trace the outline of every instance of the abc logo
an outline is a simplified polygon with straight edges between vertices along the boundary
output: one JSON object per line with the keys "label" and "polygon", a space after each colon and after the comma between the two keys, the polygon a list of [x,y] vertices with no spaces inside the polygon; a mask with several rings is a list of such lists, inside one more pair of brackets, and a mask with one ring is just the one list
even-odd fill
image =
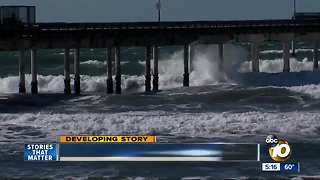
{"label": "abc logo", "polygon": [[281,139],[280,140],[274,135],[269,135],[266,139],[266,143],[269,147],[269,154],[272,159],[276,161],[286,161],[289,157],[291,154],[291,148],[287,142],[285,140]]}
{"label": "abc logo", "polygon": [[274,135],[270,135],[268,136],[267,136],[266,140],[266,144],[270,147],[275,147],[278,143],[278,138]]}

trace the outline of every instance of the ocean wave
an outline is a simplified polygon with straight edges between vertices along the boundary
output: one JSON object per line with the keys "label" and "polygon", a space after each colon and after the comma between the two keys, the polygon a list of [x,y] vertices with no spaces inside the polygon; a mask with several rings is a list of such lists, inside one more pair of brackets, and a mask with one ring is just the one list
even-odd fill
{"label": "ocean wave", "polygon": [[[270,60],[260,60],[260,68],[261,72],[272,73],[279,73],[279,75],[270,77],[270,75],[261,73],[253,76],[260,76],[256,79],[252,79],[253,74],[250,74],[251,70],[251,62],[247,60],[247,51],[241,47],[230,45],[225,45],[224,71],[219,71],[218,66],[218,49],[216,45],[210,46],[201,46],[195,48],[195,57],[192,62],[190,72],[190,86],[203,86],[219,84],[237,84],[241,85],[244,80],[248,79],[248,85],[252,85],[257,81],[261,82],[266,80],[271,81],[268,85],[275,85],[284,86],[282,74],[285,74],[290,80],[294,81],[293,85],[300,85],[311,84],[306,81],[312,77],[311,74],[302,73],[297,80],[298,74],[290,74],[282,73],[283,62],[282,59]],[[169,57],[159,60],[159,85],[160,89],[167,89],[181,87],[183,82],[183,51],[177,51]],[[50,75],[46,76],[42,75],[38,75],[39,89],[39,93],[62,93],[64,90],[63,75],[56,76]],[[106,79],[105,75],[101,76],[95,76],[81,75],[81,88],[83,92],[106,92]],[[123,91],[132,93],[144,91],[145,78],[144,75],[138,75],[132,76],[126,75],[122,75],[122,80],[121,84]],[[8,77],[0,78],[0,93],[14,93],[18,92],[19,76],[10,76]],[[290,58],[290,63],[291,71],[296,72],[313,70],[313,63],[306,58],[302,62],[294,58]],[[105,62],[94,60],[89,60],[80,63],[83,65],[87,65],[99,67],[105,66]],[[29,93],[30,91],[31,75],[26,75],[26,88]],[[71,86],[73,86],[73,75],[71,75]],[[146,61],[139,61],[143,65]],[[150,64],[153,66],[153,59]],[[232,77],[240,77],[243,79],[235,78]],[[126,60],[122,63],[128,63]]]}
{"label": "ocean wave", "polygon": [[[190,86],[222,85],[226,84],[233,85],[268,86],[275,86],[281,88],[286,88],[292,91],[309,95],[315,98],[320,98],[320,80],[317,78],[320,72],[319,71],[313,72],[280,73],[276,74],[256,73],[240,73],[230,80],[229,81],[227,76],[219,77],[215,76],[211,76],[205,72],[202,72],[199,76],[195,70],[190,75]],[[38,75],[38,87],[40,93],[64,93],[64,75],[54,76],[51,75],[47,76]],[[107,88],[106,80],[106,76],[93,76],[81,75],[81,92],[90,92],[105,93]],[[121,85],[124,93],[129,93],[144,92],[145,76],[137,76],[122,75],[122,80]],[[182,87],[183,77],[177,72],[175,76],[171,75],[161,74],[159,80],[159,85],[160,89],[164,90]],[[0,78],[0,93],[18,93],[19,76],[9,76],[11,77]],[[26,77],[26,87],[28,94],[30,91],[31,75],[27,74]],[[71,87],[73,90],[73,76],[71,76]],[[226,81],[220,80],[225,78]]]}
{"label": "ocean wave", "polygon": [[14,141],[15,142],[27,143],[28,139],[33,141],[35,137],[39,137],[39,140],[54,141],[58,135],[63,135],[67,134],[74,135],[84,134],[97,135],[105,134],[112,135],[156,135],[160,136],[165,135],[188,137],[205,137],[209,138],[222,137],[229,137],[247,135],[263,135],[267,135],[271,132],[281,135],[285,134],[288,137],[293,136],[302,138],[319,138],[320,128],[320,113],[307,113],[299,112],[277,113],[258,112],[236,113],[169,113],[162,111],[147,111],[140,112],[112,113],[114,114],[100,113],[62,114],[27,113],[23,114],[0,114],[0,120],[1,127],[0,134],[6,136],[1,136],[0,142]]}
{"label": "ocean wave", "polygon": [[[39,93],[64,93],[64,76],[61,75],[57,76],[50,75],[48,76],[38,75],[38,87]],[[107,87],[106,80],[106,76],[93,76],[81,75],[81,92],[106,92]],[[123,75],[121,85],[124,90],[130,92],[142,92],[144,84],[144,76],[135,76]],[[10,77],[0,78],[0,93],[18,93],[19,76],[8,76]],[[30,93],[31,85],[31,75],[27,73],[26,78],[26,87],[27,93]],[[73,88],[73,80],[74,76],[71,74],[71,88]]]}
{"label": "ocean wave", "polygon": [[309,176],[307,175],[299,175],[296,177],[294,177],[290,180],[307,180],[307,179],[311,180],[314,179],[312,180],[320,179],[320,175]]}
{"label": "ocean wave", "polygon": [[[224,73],[220,73],[217,69],[216,62],[217,57],[216,53],[212,54],[208,53],[217,49],[217,46],[210,46],[206,48],[198,49],[199,56],[193,61],[193,69],[190,75],[190,86],[199,86],[203,85],[214,84],[225,81]],[[182,86],[183,78],[183,51],[178,51],[167,59],[159,61],[159,88],[164,89],[173,88]],[[47,75],[49,76],[38,75],[39,89],[40,93],[46,92],[57,93],[62,93],[64,88],[64,77],[61,75],[57,76]],[[81,89],[85,92],[106,92],[106,76],[93,76],[81,75]],[[122,75],[122,87],[125,91],[132,92],[142,92],[144,84],[144,76],[134,76]],[[0,78],[0,93],[14,93],[18,92],[19,76],[10,76],[8,77]],[[83,65],[91,65],[100,67],[106,63],[96,60],[89,60],[81,63]],[[26,86],[28,93],[30,88],[31,77],[28,73],[26,76]],[[226,58],[226,63],[230,61],[233,57],[237,57],[239,55],[233,55],[232,57]],[[231,52],[236,52],[237,48],[232,46],[228,48],[232,48]],[[71,86],[73,86],[73,81],[71,81]],[[70,79],[74,79],[72,75]],[[150,64],[153,65],[153,60]],[[232,66],[232,63],[229,64]]]}
{"label": "ocean wave", "polygon": [[[106,64],[106,61],[92,60],[89,60],[85,61],[79,63],[82,65],[92,65],[97,67],[106,66],[107,62]],[[129,61],[121,61],[121,65],[129,63]]]}
{"label": "ocean wave", "polygon": [[96,60],[86,60],[88,61],[80,62],[81,65],[85,64],[83,65],[90,65],[101,66],[105,66],[106,64],[105,60],[104,62],[103,62]]}
{"label": "ocean wave", "polygon": [[[278,73],[283,72],[283,59],[275,59],[273,60],[262,60],[258,61],[260,62],[259,69],[260,67],[260,72],[273,73]],[[307,59],[309,58],[305,58],[301,61],[298,61],[298,60],[294,58],[290,58],[290,71],[292,72],[309,71],[313,70],[313,62],[309,60]],[[238,72],[251,72],[252,70],[251,61],[247,61],[243,63],[239,69]]]}
{"label": "ocean wave", "polygon": [[[283,52],[283,50],[263,50],[265,51],[260,51],[261,54],[282,54]],[[298,53],[312,52],[314,50],[312,49],[295,49],[295,52]],[[294,51],[290,50],[290,54],[291,53]]]}
{"label": "ocean wave", "polygon": [[303,94],[307,94],[314,98],[320,99],[320,85],[317,85],[311,84],[309,85],[297,86],[289,87],[285,87],[288,89],[292,91],[297,92]]}

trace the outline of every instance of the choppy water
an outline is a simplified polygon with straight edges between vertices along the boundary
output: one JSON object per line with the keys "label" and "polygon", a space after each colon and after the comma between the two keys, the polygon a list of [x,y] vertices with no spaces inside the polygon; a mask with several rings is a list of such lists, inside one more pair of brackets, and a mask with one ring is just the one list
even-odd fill
{"label": "choppy water", "polygon": [[[0,70],[2,78],[0,80],[0,151],[0,178],[56,178],[83,179],[87,178],[110,179],[152,179],[156,178],[167,179],[213,179],[217,178],[252,179],[262,178],[271,179],[297,179],[307,176],[320,177],[320,167],[318,154],[320,149],[320,72],[301,72],[312,69],[310,45],[300,42],[297,59],[291,58],[291,68],[294,73],[269,74],[282,71],[281,50],[280,44],[265,44],[261,46],[261,71],[266,72],[261,74],[247,73],[250,69],[247,44],[225,46],[225,73],[218,73],[216,63],[216,46],[198,46],[190,78],[191,87],[181,87],[182,83],[183,65],[181,47],[163,47],[160,51],[160,83],[161,93],[143,94],[144,76],[144,50],[140,48],[124,48],[122,52],[123,82],[124,95],[106,96],[105,62],[105,49],[94,50],[84,49],[81,54],[81,77],[83,94],[79,96],[67,96],[63,94],[63,59],[62,50],[39,50],[39,87],[41,94],[35,96],[27,94],[23,95],[15,94],[18,90],[17,57],[13,52],[0,53]],[[58,135],[157,135],[160,142],[250,142],[263,144],[267,135],[274,134],[287,140],[294,149],[289,161],[301,163],[301,172],[293,174],[260,172],[260,163],[100,163],[31,163],[23,162],[23,143],[54,142]],[[262,161],[271,162],[264,145],[261,150]],[[30,76],[27,76],[27,85],[29,90]]]}

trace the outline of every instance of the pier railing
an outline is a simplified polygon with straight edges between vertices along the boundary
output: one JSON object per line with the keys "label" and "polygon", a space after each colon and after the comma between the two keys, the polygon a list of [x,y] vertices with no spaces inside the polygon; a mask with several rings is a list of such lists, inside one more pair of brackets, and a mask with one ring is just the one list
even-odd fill
{"label": "pier railing", "polygon": [[115,30],[138,29],[181,29],[190,28],[194,29],[199,28],[239,28],[244,27],[248,28],[261,27],[287,27],[316,26],[320,26],[320,20],[246,20],[244,21],[201,21],[179,22],[136,22],[114,23],[45,23],[27,24],[23,24],[24,28],[29,29],[29,28],[42,30],[45,31],[70,31],[79,30]]}
{"label": "pier railing", "polygon": [[173,22],[125,22],[121,23],[117,22],[105,23],[64,23],[60,22],[48,23],[22,24],[4,24],[0,25],[0,39],[14,39],[19,38],[32,40],[35,37],[72,37],[76,38],[83,35],[95,36],[97,34],[109,37],[132,37],[141,38],[144,34],[152,37],[164,35],[168,36],[181,35],[190,37],[199,36],[222,35],[251,34],[282,33],[290,33],[301,34],[311,32],[320,32],[320,20],[291,20],[286,19],[282,20],[253,20],[231,21],[195,21]]}
{"label": "pier railing", "polygon": [[24,31],[51,31],[49,32],[58,31],[87,31],[126,30],[141,30],[160,29],[164,30],[173,29],[227,29],[232,28],[235,30],[238,28],[282,28],[280,27],[292,28],[312,26],[313,27],[320,26],[320,20],[289,20],[286,19],[282,20],[253,20],[231,21],[196,21],[174,22],[126,22],[120,23],[116,22],[112,23],[60,23],[62,22],[54,23],[42,23],[28,24],[10,25],[12,26],[4,25],[0,25],[0,31],[5,31],[11,29],[17,29]]}

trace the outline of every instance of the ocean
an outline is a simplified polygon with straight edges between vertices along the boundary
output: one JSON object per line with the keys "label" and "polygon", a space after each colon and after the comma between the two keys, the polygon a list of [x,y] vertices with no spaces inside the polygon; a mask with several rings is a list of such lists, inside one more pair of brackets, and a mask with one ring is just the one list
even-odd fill
{"label": "ocean", "polygon": [[[159,84],[161,92],[144,94],[144,77],[145,51],[143,47],[121,49],[122,83],[123,95],[106,95],[106,49],[81,49],[81,95],[63,95],[63,49],[38,50],[38,71],[39,95],[18,94],[18,52],[0,52],[0,179],[36,179],[40,178],[57,179],[303,179],[307,177],[320,178],[320,70],[313,71],[311,43],[297,42],[297,56],[290,59],[291,72],[282,74],[282,43],[263,43],[260,47],[260,73],[251,73],[250,44],[225,44],[224,72],[220,72],[217,67],[217,45],[196,45],[190,76],[190,87],[182,87],[183,69],[183,47],[177,46],[160,47],[159,71],[160,75]],[[253,163],[225,162],[153,163],[78,162],[32,163],[23,161],[24,143],[54,143],[59,135],[156,135],[159,142],[192,142],[261,143],[261,162],[271,162],[264,140],[270,133],[288,141],[292,148],[291,162],[301,162],[301,173],[262,173],[260,162]],[[30,63],[26,64],[26,91],[30,94]],[[29,52],[27,58],[29,63]]]}

